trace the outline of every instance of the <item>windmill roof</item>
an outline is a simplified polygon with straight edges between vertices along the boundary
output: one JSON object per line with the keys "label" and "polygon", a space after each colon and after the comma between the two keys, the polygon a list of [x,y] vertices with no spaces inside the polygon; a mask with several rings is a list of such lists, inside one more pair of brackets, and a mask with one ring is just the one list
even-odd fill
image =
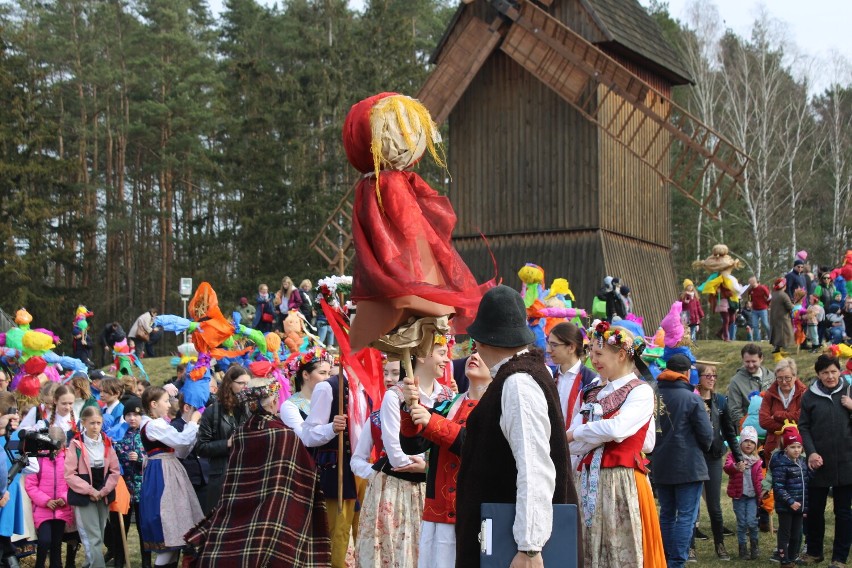
{"label": "windmill roof", "polygon": [[681,61],[674,47],[664,37],[658,24],[636,0],[581,0],[596,23],[609,40],[646,60],[663,72],[676,84],[692,83],[692,77]]}

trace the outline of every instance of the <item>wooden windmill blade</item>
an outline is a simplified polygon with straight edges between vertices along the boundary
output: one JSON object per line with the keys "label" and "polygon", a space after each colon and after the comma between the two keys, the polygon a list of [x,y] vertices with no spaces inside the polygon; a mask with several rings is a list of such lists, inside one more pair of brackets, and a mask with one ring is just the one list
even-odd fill
{"label": "wooden windmill blade", "polygon": [[354,258],[354,252],[352,232],[352,217],[354,194],[354,185],[344,196],[330,215],[320,231],[309,246],[320,255],[328,264],[330,269],[338,271],[342,276]]}
{"label": "wooden windmill blade", "polygon": [[490,26],[480,19],[473,16],[471,10],[461,10],[458,16],[459,20],[453,28],[459,30],[446,38],[435,68],[419,91],[416,97],[430,112],[434,121],[438,124],[444,122],[475,76],[502,38],[497,29],[503,21],[498,17],[495,21],[496,26]]}
{"label": "wooden windmill blade", "polygon": [[[748,157],[744,152],[602,51],[540,8],[528,1],[522,3],[519,10],[504,11],[504,15],[513,21],[500,48],[514,60],[554,91],[602,131],[651,168],[664,180],[672,184],[688,198],[713,217],[717,217],[726,200],[742,180]],[[711,189],[703,181],[709,175]]]}

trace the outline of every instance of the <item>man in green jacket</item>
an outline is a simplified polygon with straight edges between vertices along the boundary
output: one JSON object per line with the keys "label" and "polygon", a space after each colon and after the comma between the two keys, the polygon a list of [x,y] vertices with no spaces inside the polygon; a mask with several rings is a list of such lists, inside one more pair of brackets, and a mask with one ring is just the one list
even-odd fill
{"label": "man in green jacket", "polygon": [[746,416],[749,404],[749,395],[753,392],[763,392],[774,382],[774,373],[763,365],[763,353],[760,345],[749,343],[742,348],[741,353],[743,366],[737,370],[730,382],[727,391],[728,402],[731,418],[739,432],[742,420]]}

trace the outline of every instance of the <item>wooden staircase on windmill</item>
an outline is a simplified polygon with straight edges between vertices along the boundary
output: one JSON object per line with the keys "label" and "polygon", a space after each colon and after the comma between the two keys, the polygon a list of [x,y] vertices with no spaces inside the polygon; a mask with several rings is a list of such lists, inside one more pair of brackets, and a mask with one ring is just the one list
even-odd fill
{"label": "wooden staircase on windmill", "polygon": [[322,228],[310,244],[311,248],[315,251],[328,263],[329,269],[336,271],[339,275],[343,275],[354,258],[354,251],[352,235],[352,215],[354,195],[354,186],[352,186],[329,216]]}

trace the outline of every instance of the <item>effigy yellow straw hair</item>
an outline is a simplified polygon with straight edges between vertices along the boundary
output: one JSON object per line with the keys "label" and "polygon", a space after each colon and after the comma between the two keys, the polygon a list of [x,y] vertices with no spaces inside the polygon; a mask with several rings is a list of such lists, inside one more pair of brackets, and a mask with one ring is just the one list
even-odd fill
{"label": "effigy yellow straw hair", "polygon": [[382,209],[379,174],[383,167],[401,171],[413,165],[427,149],[439,166],[446,169],[446,162],[437,125],[433,121],[429,112],[419,101],[404,95],[392,95],[377,102],[370,112],[370,122],[372,134],[371,146],[376,182],[376,192],[380,209]]}

